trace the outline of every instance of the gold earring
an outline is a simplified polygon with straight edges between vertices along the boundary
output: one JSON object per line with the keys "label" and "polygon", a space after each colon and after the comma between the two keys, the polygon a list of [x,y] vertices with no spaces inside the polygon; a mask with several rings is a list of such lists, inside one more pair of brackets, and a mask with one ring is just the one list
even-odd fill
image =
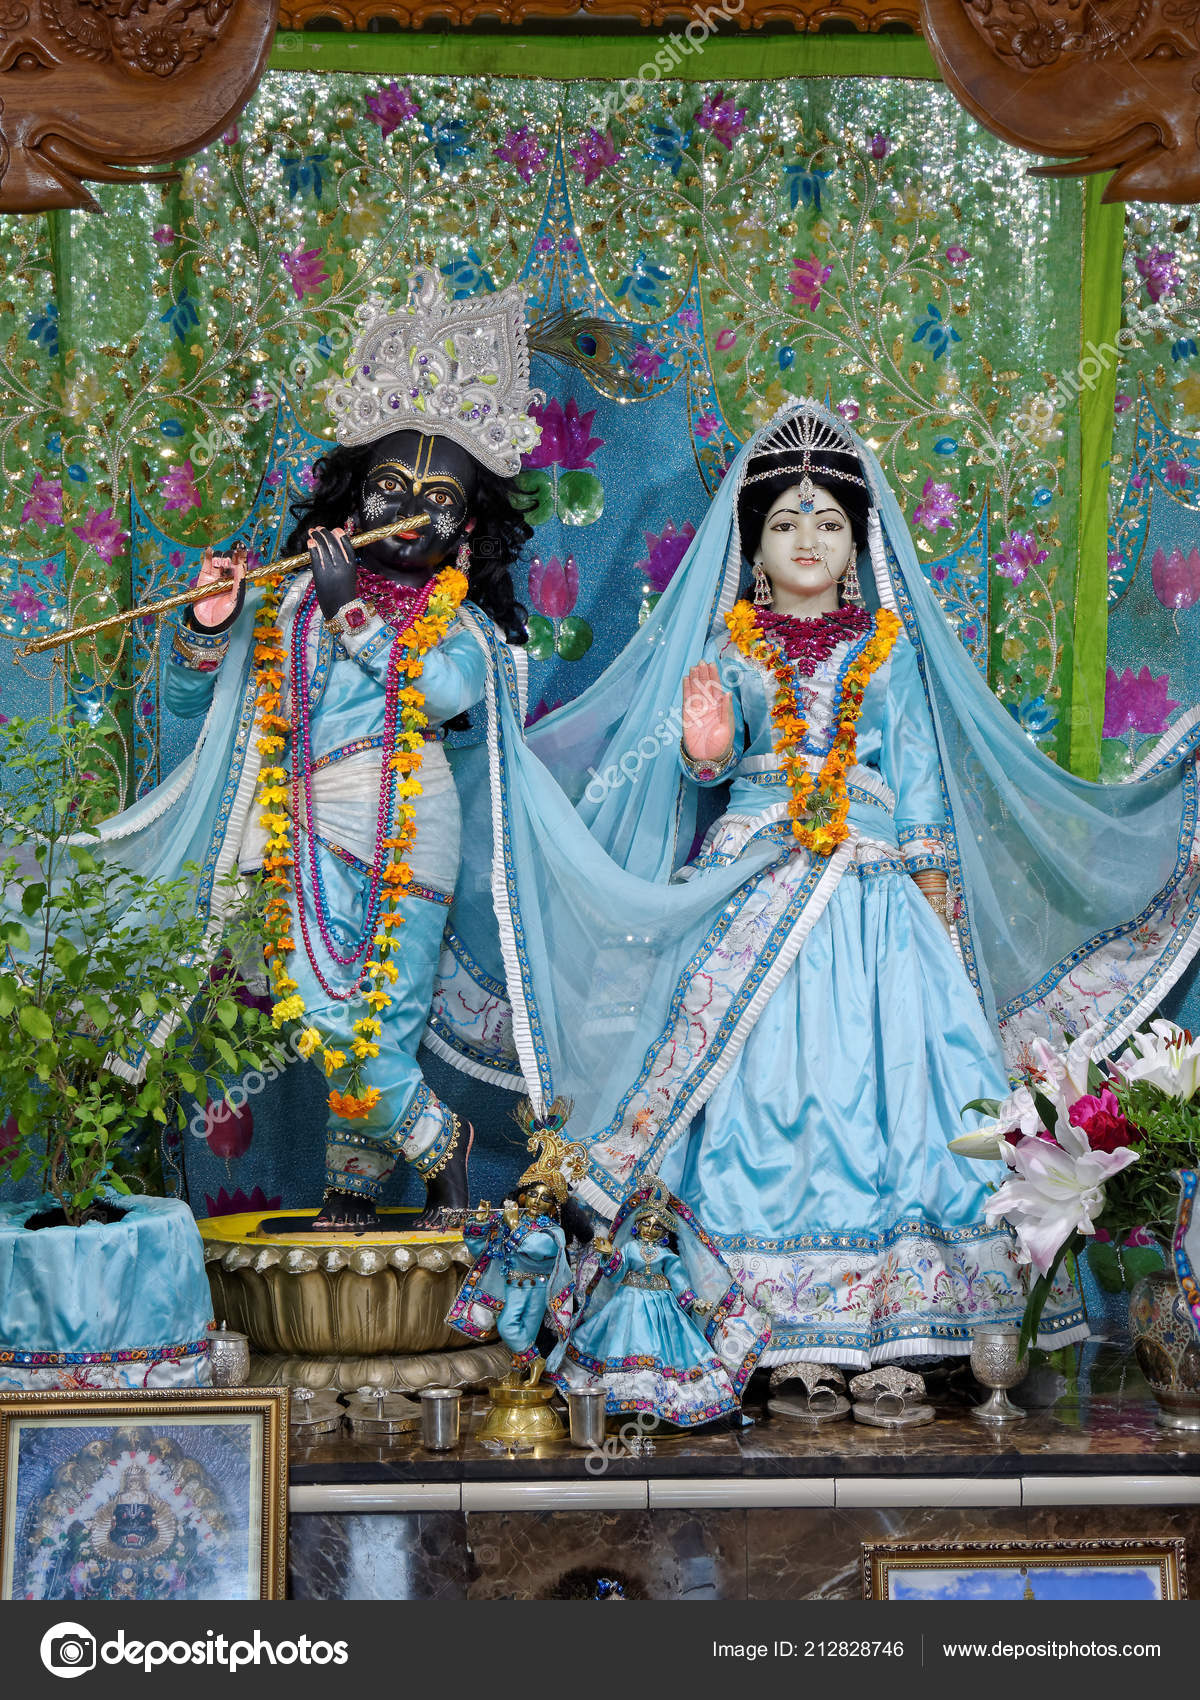
{"label": "gold earring", "polygon": [[759,608],[766,608],[771,606],[771,583],[759,564],[755,564],[754,571],[754,607]]}

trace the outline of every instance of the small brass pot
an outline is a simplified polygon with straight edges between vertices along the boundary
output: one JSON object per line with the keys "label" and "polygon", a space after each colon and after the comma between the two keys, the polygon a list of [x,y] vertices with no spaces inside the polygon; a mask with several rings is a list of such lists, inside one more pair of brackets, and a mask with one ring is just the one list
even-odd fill
{"label": "small brass pot", "polygon": [[482,1442],[491,1440],[511,1444],[535,1445],[539,1443],[562,1439],[565,1433],[562,1423],[550,1404],[556,1393],[553,1383],[540,1383],[512,1388],[498,1382],[489,1388],[491,1403],[477,1437]]}

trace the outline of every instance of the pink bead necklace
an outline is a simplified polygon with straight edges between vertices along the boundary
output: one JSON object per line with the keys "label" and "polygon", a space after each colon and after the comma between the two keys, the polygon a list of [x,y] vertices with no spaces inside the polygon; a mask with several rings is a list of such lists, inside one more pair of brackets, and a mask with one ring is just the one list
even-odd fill
{"label": "pink bead necklace", "polygon": [[871,629],[872,616],[864,606],[849,604],[836,610],[809,617],[778,613],[772,610],[758,610],[756,616],[759,633],[792,663],[798,677],[808,677],[841,643],[858,638]]}

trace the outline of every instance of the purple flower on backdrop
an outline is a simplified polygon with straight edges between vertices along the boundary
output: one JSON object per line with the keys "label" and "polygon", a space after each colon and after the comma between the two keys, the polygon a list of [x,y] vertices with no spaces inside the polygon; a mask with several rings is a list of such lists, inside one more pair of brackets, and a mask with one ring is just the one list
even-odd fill
{"label": "purple flower on backdrop", "polygon": [[43,611],[46,605],[29,586],[19,583],[7,605],[21,620],[32,621]]}
{"label": "purple flower on backdrop", "polygon": [[1185,556],[1180,548],[1175,547],[1166,555],[1161,547],[1156,549],[1152,558],[1152,584],[1156,597],[1164,607],[1175,610],[1190,608],[1200,599],[1200,551],[1194,545]]}
{"label": "purple flower on backdrop", "polygon": [[1166,462],[1163,469],[1163,476],[1166,483],[1177,488],[1182,488],[1186,486],[1193,470],[1191,464],[1177,459],[1171,459]]}
{"label": "purple flower on backdrop", "polygon": [[955,244],[948,247],[945,251],[945,257],[950,264],[955,266],[963,264],[970,258],[970,252],[960,244]]}
{"label": "purple flower on backdrop", "polygon": [[213,1155],[228,1161],[243,1156],[249,1149],[253,1139],[254,1125],[252,1110],[248,1103],[235,1111],[220,1098],[207,1102],[205,1109],[205,1139]]}
{"label": "purple flower on backdrop", "polygon": [[577,601],[579,585],[578,567],[573,555],[568,555],[565,564],[556,555],[544,563],[536,556],[531,563],[529,571],[529,594],[535,608],[540,614],[553,619],[563,618],[571,613]]}
{"label": "purple flower on backdrop", "polygon": [[153,231],[153,239],[156,244],[166,247],[174,242],[176,234],[173,228],[168,225],[160,225]]}
{"label": "purple flower on backdrop", "polygon": [[1104,719],[1102,733],[1103,738],[1119,738],[1127,732],[1157,734],[1166,731],[1170,714],[1180,705],[1167,697],[1169,674],[1153,678],[1147,665],[1136,675],[1127,667],[1119,677],[1113,668],[1107,669]]}
{"label": "purple flower on backdrop", "polygon": [[111,563],[129,539],[129,534],[122,531],[114,515],[114,508],[110,506],[104,510],[93,510],[88,513],[84,525],[71,527],[75,534],[107,563]]}
{"label": "purple flower on backdrop", "polygon": [[877,132],[871,137],[870,148],[871,156],[877,160],[883,160],[891,150],[891,143],[888,137],[881,132]]}
{"label": "purple flower on backdrop", "polygon": [[1118,416],[1126,412],[1133,405],[1133,398],[1126,393],[1119,393],[1115,396],[1114,407],[1114,411]]}
{"label": "purple flower on backdrop", "polygon": [[22,523],[30,523],[45,529],[63,524],[62,483],[58,480],[47,480],[35,472],[28,499],[22,508],[21,517]]}
{"label": "purple flower on backdrop", "polygon": [[582,173],[585,186],[590,186],[605,170],[617,164],[623,156],[617,150],[609,134],[600,132],[592,127],[579,145],[569,150],[576,168]]}
{"label": "purple flower on backdrop", "polygon": [[634,564],[634,571],[642,575],[651,592],[661,593],[666,589],[695,535],[695,526],[689,521],[678,531],[673,522],[669,521],[661,534],[644,533],[648,555]]}
{"label": "purple flower on backdrop", "polygon": [[663,356],[644,343],[638,343],[635,348],[630,364],[634,373],[648,383],[659,378],[659,370],[663,362]]}
{"label": "purple flower on backdrop", "polygon": [[513,165],[524,182],[529,185],[549,156],[526,124],[516,128],[509,128],[503,144],[494,149],[496,157]]}
{"label": "purple flower on backdrop", "polygon": [[562,699],[558,699],[552,703],[547,703],[545,698],[541,698],[527,717],[526,725],[531,726],[549,714],[564,706]]}
{"label": "purple flower on backdrop", "polygon": [[165,499],[165,509],[185,512],[201,505],[200,497],[195,485],[192,463],[189,459],[179,466],[172,468],[160,481]]}
{"label": "purple flower on backdrop", "polygon": [[695,309],[689,308],[682,308],[677,315],[679,323],[690,329],[696,329],[698,325],[698,315]]}
{"label": "purple flower on backdrop", "polygon": [[328,280],[328,275],[324,269],[322,248],[298,248],[292,253],[284,253],[281,257],[282,263],[290,278],[296,298],[301,300],[308,294],[317,293]]}
{"label": "purple flower on backdrop", "polygon": [[839,402],[835,410],[841,417],[849,423],[853,423],[859,416],[860,409],[858,403],[850,398]]}
{"label": "purple flower on backdrop", "polygon": [[694,428],[696,436],[707,442],[719,429],[720,422],[717,414],[706,412],[697,417]]}
{"label": "purple flower on backdrop", "polygon": [[789,276],[787,287],[789,294],[802,305],[814,312],[819,305],[821,287],[831,274],[831,266],[822,266],[816,258],[810,258],[803,261],[797,260]]}
{"label": "purple flower on backdrop", "polygon": [[574,397],[568,399],[565,411],[556,398],[542,406],[533,403],[529,411],[542,427],[542,435],[538,446],[523,458],[522,465],[529,470],[558,464],[565,469],[596,470],[590,455],[604,445],[604,438],[590,435],[595,409],[581,415]]}
{"label": "purple flower on backdrop", "polygon": [[704,99],[694,121],[698,129],[707,130],[727,149],[731,148],[745,126],[747,109],[737,107],[733,98],[727,98],[722,89]]}
{"label": "purple flower on backdrop", "polygon": [[951,485],[937,482],[927,477],[922,490],[922,499],[913,512],[914,523],[929,531],[945,528],[953,529],[956,520],[959,497]]}
{"label": "purple flower on backdrop", "polygon": [[1032,534],[1013,531],[1007,538],[995,557],[996,570],[1011,581],[1014,586],[1020,586],[1032,568],[1048,559],[1048,551],[1039,548]]}
{"label": "purple flower on backdrop", "polygon": [[420,109],[407,86],[401,89],[393,79],[387,87],[374,96],[368,96],[365,103],[368,115],[380,128],[382,138],[387,138],[403,120],[418,116]]}
{"label": "purple flower on backdrop", "polygon": [[1177,261],[1175,251],[1152,247],[1144,258],[1140,257],[1135,260],[1136,269],[1144,280],[1151,301],[1156,302],[1173,293],[1183,279]]}

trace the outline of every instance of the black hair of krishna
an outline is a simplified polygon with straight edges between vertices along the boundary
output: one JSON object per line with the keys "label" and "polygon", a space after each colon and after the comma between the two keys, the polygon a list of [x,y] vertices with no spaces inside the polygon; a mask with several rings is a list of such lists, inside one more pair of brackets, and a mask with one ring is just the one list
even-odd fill
{"label": "black hair of krishna", "polygon": [[[536,500],[518,489],[515,483],[477,462],[477,483],[471,507],[476,523],[470,537],[469,598],[494,620],[510,643],[526,641],[526,610],[515,598],[511,571],[534,532],[523,515]],[[314,490],[309,500],[291,505],[295,524],[285,546],[289,553],[305,550],[309,529],[342,527],[350,515],[357,515],[358,492],[372,460],[375,444],[337,446],[314,464]]]}

